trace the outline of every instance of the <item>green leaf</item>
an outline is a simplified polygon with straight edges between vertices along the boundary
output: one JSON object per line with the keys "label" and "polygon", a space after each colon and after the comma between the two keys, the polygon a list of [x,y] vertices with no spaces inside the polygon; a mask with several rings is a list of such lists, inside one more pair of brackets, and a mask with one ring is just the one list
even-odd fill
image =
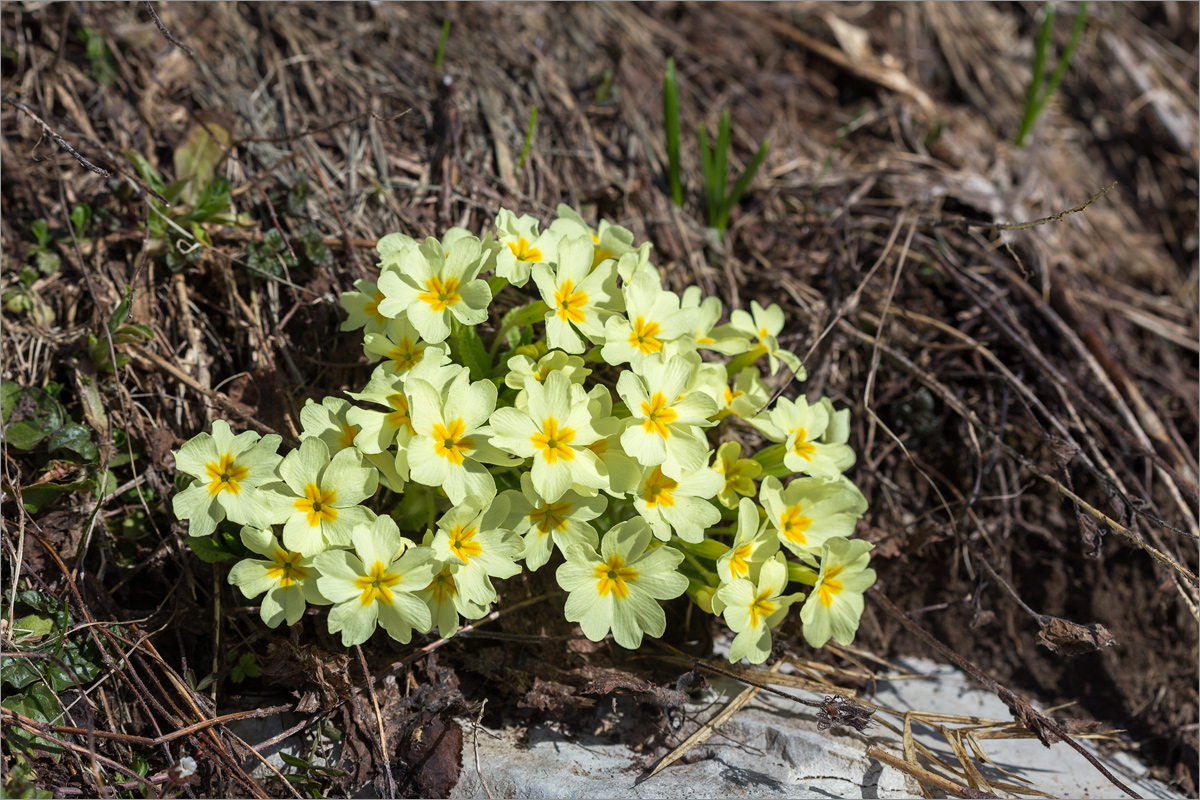
{"label": "green leaf", "polygon": [[204,184],[192,211],[185,215],[186,220],[202,223],[206,222],[228,210],[231,204],[230,184],[229,180],[223,177],[216,177]]}
{"label": "green leaf", "polygon": [[94,487],[94,482],[89,479],[82,481],[66,484],[42,483],[34,484],[22,488],[20,494],[22,504],[28,513],[33,514],[37,513],[41,507],[52,502],[61,495],[72,492],[90,492]]}
{"label": "green leaf", "polygon": [[[528,325],[542,321],[549,310],[549,306],[543,300],[539,300],[527,305],[510,310],[502,320],[502,325]],[[509,315],[512,315],[510,320]]]}
{"label": "green leaf", "polygon": [[45,662],[46,676],[55,692],[62,692],[72,688],[83,688],[96,679],[103,671],[103,662],[93,644],[87,640],[66,642],[59,652],[57,661],[49,660]]}
{"label": "green leaf", "polygon": [[132,288],[130,288],[118,304],[116,308],[110,316],[107,325],[110,331],[116,331],[124,321],[128,315],[132,299]]}
{"label": "green leaf", "polygon": [[54,630],[55,621],[45,614],[34,614],[23,617],[15,622],[13,626],[13,634],[18,644],[25,639],[45,637]]}
{"label": "green leaf", "polygon": [[307,180],[302,174],[296,173],[296,184],[288,191],[286,198],[286,207],[289,214],[296,215],[302,214],[309,196],[309,185]]}
{"label": "green leaf", "polygon": [[54,798],[53,792],[37,788],[34,782],[37,778],[37,774],[20,753],[14,753],[14,763],[10,766],[6,780],[0,790],[0,797],[8,798],[40,800],[44,798]]}
{"label": "green leaf", "polygon": [[47,438],[47,434],[33,421],[23,420],[8,426],[5,430],[5,438],[9,445],[19,450],[32,451]]}
{"label": "green leaf", "polygon": [[73,207],[69,217],[75,233],[78,238],[83,238],[88,224],[92,217],[92,212],[90,206],[83,204],[75,204]]}
{"label": "green leaf", "polygon": [[48,225],[44,219],[37,219],[31,223],[31,231],[37,241],[38,246],[43,248],[49,245],[51,240]]}
{"label": "green leaf", "polygon": [[313,765],[307,761],[298,757],[289,754],[281,751],[278,754],[287,765],[306,771],[312,769]]}
{"label": "green leaf", "polygon": [[129,343],[141,344],[154,338],[152,329],[146,325],[139,323],[131,323],[121,327],[113,333],[113,341],[114,345],[119,345]]}
{"label": "green leaf", "polygon": [[[57,724],[61,716],[61,706],[56,696],[44,684],[34,683],[24,693],[6,696],[0,705],[10,710],[40,722]],[[6,731],[9,746],[17,750],[30,753],[36,748],[43,750],[57,759],[63,754],[60,747],[34,735],[25,732],[12,725]]]}
{"label": "green leaf", "polygon": [[121,153],[132,163],[136,172],[153,190],[160,194],[164,194],[165,186],[160,174],[153,168],[145,157],[133,150],[126,150]]}
{"label": "green leaf", "polygon": [[40,673],[34,661],[19,655],[6,654],[0,661],[0,683],[6,684],[15,690],[23,689],[39,679]]}
{"label": "green leaf", "polygon": [[256,658],[253,653],[242,653],[239,658],[237,664],[231,669],[231,678],[234,683],[241,683],[247,678],[254,678],[259,676],[261,671]]}
{"label": "green leaf", "polygon": [[187,541],[188,545],[201,560],[207,563],[216,563],[239,559],[244,551],[239,542],[235,542],[230,534],[222,530],[219,530],[211,536],[205,537],[189,537]]}
{"label": "green leaf", "polygon": [[[224,150],[231,146],[232,136],[225,128],[210,119],[193,125],[183,143],[175,150],[173,160],[177,181],[189,183],[179,195],[182,201],[195,207],[200,206],[205,195],[211,200],[215,169],[224,156]],[[224,191],[228,192],[228,181]]]}
{"label": "green leaf", "polygon": [[0,421],[6,425],[12,415],[14,409],[24,390],[21,385],[9,379],[0,380]]}
{"label": "green leaf", "polygon": [[299,241],[300,247],[300,255],[306,266],[311,268],[332,266],[334,260],[332,252],[323,242],[323,237],[316,230],[310,230],[301,236]]}
{"label": "green leaf", "polygon": [[39,251],[34,258],[34,264],[38,271],[43,275],[48,276],[57,272],[61,265],[61,258],[56,254],[49,251]]}
{"label": "green leaf", "polygon": [[97,447],[92,438],[91,431],[83,425],[73,422],[68,422],[50,436],[47,446],[48,452],[52,453],[61,449],[70,451],[77,454],[86,461],[94,461],[98,455]]}
{"label": "green leaf", "polygon": [[475,330],[474,326],[465,325],[460,328],[456,336],[456,347],[461,363],[468,367],[472,381],[484,380],[491,377],[491,362],[487,351]]}
{"label": "green leaf", "polygon": [[8,422],[4,430],[4,437],[10,446],[25,450],[31,450],[35,448],[63,425],[64,415],[58,402],[47,393],[34,387],[27,387],[21,391],[20,396],[11,395],[5,399],[12,402]]}

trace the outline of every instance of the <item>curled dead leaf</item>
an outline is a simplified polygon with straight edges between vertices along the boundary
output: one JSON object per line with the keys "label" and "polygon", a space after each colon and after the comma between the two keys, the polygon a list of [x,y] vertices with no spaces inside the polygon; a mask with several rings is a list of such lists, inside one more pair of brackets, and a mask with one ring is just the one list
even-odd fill
{"label": "curled dead leaf", "polygon": [[1083,625],[1055,617],[1049,617],[1040,622],[1041,628],[1037,636],[1038,643],[1057,653],[1070,656],[1091,652],[1115,645],[1116,641],[1112,634],[1102,625],[1098,623]]}

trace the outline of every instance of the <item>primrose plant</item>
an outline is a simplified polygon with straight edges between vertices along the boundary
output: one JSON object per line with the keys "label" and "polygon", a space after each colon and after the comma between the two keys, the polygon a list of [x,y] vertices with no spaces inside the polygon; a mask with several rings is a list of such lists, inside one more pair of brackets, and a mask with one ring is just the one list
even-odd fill
{"label": "primrose plant", "polygon": [[[235,565],[228,577],[248,598],[259,597],[266,625],[295,624],[310,606],[329,605],[328,624],[347,647],[365,642],[380,627],[401,643],[435,628],[443,638],[485,614],[497,599],[497,581],[554,564],[556,581],[566,593],[564,613],[588,638],[633,648],[666,630],[663,602],[687,593],[703,611],[722,617],[734,636],[728,657],[760,664],[771,653],[772,633],[795,607],[809,645],[852,642],[874,572],[868,566],[870,544],[850,538],[868,503],[843,472],[853,464],[848,410],[836,410],[829,399],[772,399],[763,374],[805,379],[804,367],[778,340],[786,322],[778,305],[734,310],[722,325],[722,302],[692,286],[679,295],[665,288],[646,243],[635,247],[630,231],[603,221],[596,230],[562,205],[551,225],[503,209],[483,239],[459,228],[420,242],[398,233],[381,238],[378,282],[361,280],[341,298],[347,330],[362,330],[365,358],[379,364],[362,390],[304,406],[300,447],[282,454],[280,436],[233,432],[223,420],[186,443],[175,456],[179,470],[194,479],[173,501],[193,537],[211,535],[224,520],[238,526],[250,557]],[[748,443],[769,442],[751,453]]]}

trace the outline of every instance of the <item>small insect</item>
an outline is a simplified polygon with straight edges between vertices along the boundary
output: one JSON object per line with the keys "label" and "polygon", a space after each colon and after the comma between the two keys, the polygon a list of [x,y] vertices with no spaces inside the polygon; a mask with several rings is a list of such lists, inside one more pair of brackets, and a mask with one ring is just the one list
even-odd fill
{"label": "small insect", "polygon": [[817,715],[819,730],[823,731],[835,726],[844,725],[852,727],[861,733],[874,722],[872,718],[874,711],[859,705],[852,700],[841,695],[830,696],[826,695],[823,702],[819,704],[820,710]]}

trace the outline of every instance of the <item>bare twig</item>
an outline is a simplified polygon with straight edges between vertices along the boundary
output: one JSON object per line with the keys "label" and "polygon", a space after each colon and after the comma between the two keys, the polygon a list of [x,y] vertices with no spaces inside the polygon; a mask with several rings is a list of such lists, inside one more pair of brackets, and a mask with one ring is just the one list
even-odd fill
{"label": "bare twig", "polygon": [[381,713],[371,674],[364,655],[360,645],[355,646],[365,677],[365,682],[372,704],[376,719],[379,745],[384,770],[384,774],[389,798],[396,798],[396,787],[390,761],[389,750]]}
{"label": "bare twig", "polygon": [[91,171],[105,177],[111,177],[111,173],[104,169],[94,164],[80,154],[45,122],[25,104],[5,94],[0,97],[6,103],[23,112],[41,126],[44,132],[60,145],[64,149],[82,166]]}
{"label": "bare twig", "polygon": [[157,14],[149,0],[143,0],[143,4],[161,33],[172,44],[182,50],[190,56],[194,58],[194,53],[192,49],[183,43],[168,30]]}
{"label": "bare twig", "polygon": [[473,726],[473,747],[476,770],[482,787],[490,800],[492,800],[493,796],[488,786],[481,770],[479,757],[478,740],[478,735],[480,724],[486,705],[488,698],[484,698]]}

